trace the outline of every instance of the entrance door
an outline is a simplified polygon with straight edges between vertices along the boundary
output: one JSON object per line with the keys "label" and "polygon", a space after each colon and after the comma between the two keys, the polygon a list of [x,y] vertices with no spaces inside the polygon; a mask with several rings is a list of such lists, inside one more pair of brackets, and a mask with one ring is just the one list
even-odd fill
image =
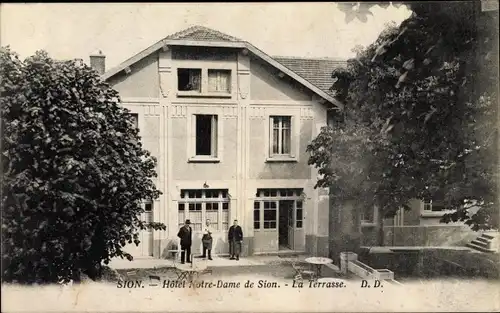
{"label": "entrance door", "polygon": [[278,231],[280,249],[293,249],[294,225],[294,200],[280,200],[279,203],[279,233]]}

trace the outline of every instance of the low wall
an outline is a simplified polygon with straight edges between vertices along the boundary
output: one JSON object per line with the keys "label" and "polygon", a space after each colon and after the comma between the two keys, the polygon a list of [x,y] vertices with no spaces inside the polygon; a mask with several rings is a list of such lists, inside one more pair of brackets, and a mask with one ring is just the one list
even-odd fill
{"label": "low wall", "polygon": [[373,268],[386,268],[394,272],[397,279],[405,277],[427,277],[431,278],[456,276],[476,278],[481,277],[495,279],[499,279],[499,263],[498,254],[477,253],[466,250],[425,248],[411,251],[390,251],[390,249],[373,252],[364,249],[359,255],[359,260]]}
{"label": "low wall", "polygon": [[[444,225],[419,225],[415,226],[384,226],[384,246],[463,246],[477,237],[480,233],[472,231],[470,227],[461,225],[456,226]],[[378,236],[376,227],[362,227],[362,246],[377,246],[377,240]]]}

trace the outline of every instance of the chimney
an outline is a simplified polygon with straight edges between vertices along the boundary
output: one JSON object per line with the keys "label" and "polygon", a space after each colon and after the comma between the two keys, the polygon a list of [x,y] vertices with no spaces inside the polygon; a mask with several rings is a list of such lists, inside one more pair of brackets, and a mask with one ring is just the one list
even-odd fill
{"label": "chimney", "polygon": [[90,66],[95,70],[101,75],[104,74],[105,70],[105,55],[102,54],[102,51],[99,50],[99,53],[90,55],[89,60],[90,58]]}

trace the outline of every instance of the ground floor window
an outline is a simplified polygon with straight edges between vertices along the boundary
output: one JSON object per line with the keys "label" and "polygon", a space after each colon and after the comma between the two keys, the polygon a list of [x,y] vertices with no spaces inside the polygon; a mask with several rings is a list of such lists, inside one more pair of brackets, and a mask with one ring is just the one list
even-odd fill
{"label": "ground floor window", "polygon": [[427,200],[425,202],[424,200],[424,204],[423,208],[424,212],[440,212],[445,210],[445,207],[443,203],[439,201]]}
{"label": "ground floor window", "polygon": [[303,211],[303,193],[302,189],[258,189],[254,203],[253,222],[254,230],[276,230],[278,227],[280,216],[284,217],[286,212],[287,221],[281,221],[282,224],[287,223],[289,227],[299,228],[303,228],[303,220],[304,216]]}
{"label": "ground floor window", "polygon": [[181,192],[180,199],[178,202],[178,223],[179,227],[183,225],[186,219],[190,219],[192,227],[194,231],[202,231],[206,220],[210,218],[211,228],[215,231],[227,231],[229,227],[229,207],[230,201],[228,191],[227,189],[183,189]]}
{"label": "ground floor window", "polygon": [[375,213],[376,209],[375,206],[368,206],[370,207],[364,206],[361,211],[360,216],[360,220],[362,224],[371,224],[375,223]]}

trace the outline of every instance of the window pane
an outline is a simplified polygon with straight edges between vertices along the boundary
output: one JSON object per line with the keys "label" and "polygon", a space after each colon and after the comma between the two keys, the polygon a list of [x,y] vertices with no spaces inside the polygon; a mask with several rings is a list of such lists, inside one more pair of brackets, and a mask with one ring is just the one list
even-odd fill
{"label": "window pane", "polygon": [[184,225],[185,220],[186,218],[185,219],[186,214],[185,216],[185,211],[179,211],[178,214],[178,225],[180,226]]}
{"label": "window pane", "polygon": [[195,208],[195,204],[193,203],[189,203],[188,208],[189,206],[189,211],[193,211]]}
{"label": "window pane", "polygon": [[273,154],[279,154],[279,129],[274,129],[273,132],[273,150]]}
{"label": "window pane", "polygon": [[260,207],[260,202],[256,201],[254,203],[254,209],[259,209]]}
{"label": "window pane", "polygon": [[193,190],[189,190],[188,193],[188,197],[191,198],[195,198],[195,191]]}
{"label": "window pane", "polygon": [[282,132],[282,147],[281,154],[290,154],[290,129],[283,129]]}
{"label": "window pane", "polygon": [[152,203],[146,203],[145,206],[145,211],[147,212],[151,212],[152,210]]}
{"label": "window pane", "polygon": [[145,214],[145,222],[148,223],[153,222],[153,212],[151,211],[147,211]]}
{"label": "window pane", "polygon": [[[223,231],[227,231],[229,228],[229,212],[226,208],[226,210],[223,209],[222,214],[222,218],[221,216],[222,222],[222,229]],[[226,202],[225,204],[227,204]]]}
{"label": "window pane", "polygon": [[222,208],[225,212],[226,211],[229,209],[229,203],[225,202],[225,204],[224,202]]}
{"label": "window pane", "polygon": [[179,203],[178,206],[178,210],[180,211],[184,211],[185,209],[185,204],[183,203]]}
{"label": "window pane", "polygon": [[179,68],[177,72],[178,77],[178,91],[192,91],[201,92],[201,69],[193,69]]}
{"label": "window pane", "polygon": [[196,155],[203,156],[217,156],[217,115],[195,115],[196,121],[196,127],[195,131],[196,135]]}
{"label": "window pane", "polygon": [[277,217],[276,210],[264,210],[264,221],[269,221],[276,220],[276,215]]}
{"label": "window pane", "polygon": [[208,84],[209,92],[218,92],[229,93],[230,91],[230,81],[231,71],[229,70],[208,70]]}
{"label": "window pane", "polygon": [[276,190],[271,190],[270,193],[271,198],[272,197],[276,197],[277,195],[277,194]]}
{"label": "window pane", "polygon": [[282,129],[290,129],[291,127],[291,117],[289,116],[283,116],[282,118],[281,116],[282,124]]}
{"label": "window pane", "polygon": [[303,218],[303,210],[301,209],[297,209],[296,212],[296,220],[302,220]]}
{"label": "window pane", "polygon": [[196,203],[195,206],[195,210],[197,211],[201,211],[202,209],[202,204],[200,203]]}
{"label": "window pane", "polygon": [[297,209],[298,208],[302,208],[302,201],[297,201],[296,204]]}
{"label": "window pane", "polygon": [[260,210],[254,210],[254,221],[259,221],[260,219]]}
{"label": "window pane", "polygon": [[212,151],[212,115],[196,115],[196,155],[211,155]]}
{"label": "window pane", "polygon": [[254,223],[254,229],[260,229],[260,222],[256,221]]}
{"label": "window pane", "polygon": [[374,222],[374,208],[372,207],[364,207],[361,216],[361,221],[365,222],[370,223]]}
{"label": "window pane", "polygon": [[299,221],[298,219],[296,222],[296,227],[298,228],[302,228],[302,224],[303,224],[302,220]]}

